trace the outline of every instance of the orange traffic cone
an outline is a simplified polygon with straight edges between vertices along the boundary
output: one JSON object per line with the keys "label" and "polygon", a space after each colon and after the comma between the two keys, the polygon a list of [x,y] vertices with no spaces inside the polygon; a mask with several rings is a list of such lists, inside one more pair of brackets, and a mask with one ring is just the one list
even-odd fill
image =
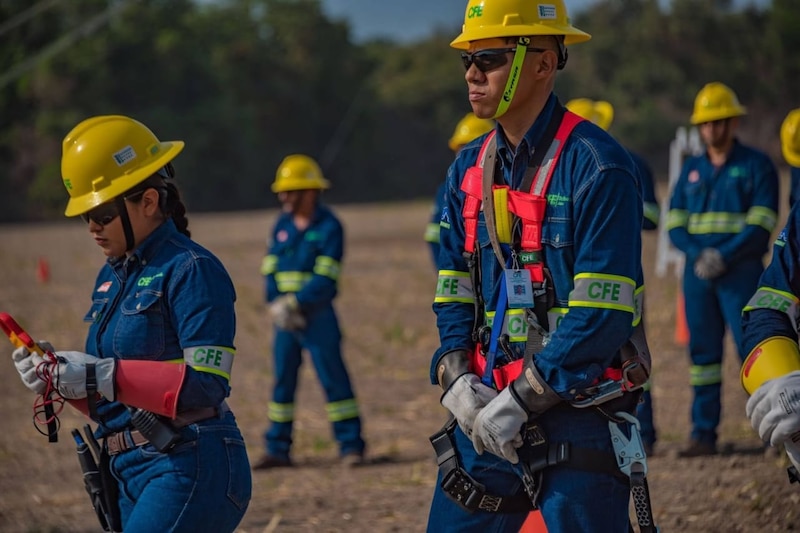
{"label": "orange traffic cone", "polygon": [[44,257],[40,257],[38,262],[36,274],[37,276],[37,280],[41,283],[46,283],[49,281],[50,275],[49,265],[47,261]]}
{"label": "orange traffic cone", "polygon": [[547,533],[547,529],[540,511],[537,510],[530,512],[519,533]]}
{"label": "orange traffic cone", "polygon": [[685,300],[683,292],[679,288],[677,295],[675,314],[676,316],[674,338],[674,342],[680,346],[688,346],[690,336],[686,319],[685,306]]}

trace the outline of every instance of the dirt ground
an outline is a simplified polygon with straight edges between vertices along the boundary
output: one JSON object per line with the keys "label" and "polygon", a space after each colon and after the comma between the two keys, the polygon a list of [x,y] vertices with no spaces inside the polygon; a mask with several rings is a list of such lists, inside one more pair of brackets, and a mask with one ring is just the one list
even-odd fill
{"label": "dirt ground", "polygon": [[[295,468],[254,474],[254,496],[239,532],[423,532],[437,471],[428,438],[446,419],[437,390],[427,381],[430,357],[438,342],[430,305],[436,278],[422,235],[430,206],[425,202],[375,206],[337,206],[347,231],[347,248],[337,308],[345,334],[344,349],[361,407],[372,464],[349,471],[338,465],[321,392],[310,364],[303,365],[296,424]],[[646,308],[649,340],[654,357],[653,393],[659,439],[655,455],[648,462],[655,521],[665,531],[704,532],[788,531],[797,529],[800,487],[788,484],[783,456],[765,453],[744,415],[745,394],[739,387],[737,361],[732,349],[726,357],[721,445],[725,452],[713,458],[677,459],[676,452],[687,440],[689,425],[688,359],[685,349],[674,342],[676,281],[671,274],[660,280],[653,273],[657,236],[645,235],[645,267],[648,278]],[[33,396],[21,385],[9,357],[0,378],[3,425],[0,434],[0,532],[84,532],[100,530],[86,497],[69,430],[86,423],[82,416],[68,409],[61,416],[60,442],[51,445],[31,424]],[[83,322],[95,273],[103,259],[80,221],[0,228],[0,311],[10,312],[36,338],[49,340],[60,349],[81,349],[86,328]],[[227,266],[238,290],[237,354],[230,403],[238,417],[252,461],[260,456],[272,375],[271,336],[262,301],[262,278],[257,274],[274,212],[193,215],[189,218],[195,239],[215,252]],[[49,281],[43,283],[36,279],[41,260],[49,266]]]}

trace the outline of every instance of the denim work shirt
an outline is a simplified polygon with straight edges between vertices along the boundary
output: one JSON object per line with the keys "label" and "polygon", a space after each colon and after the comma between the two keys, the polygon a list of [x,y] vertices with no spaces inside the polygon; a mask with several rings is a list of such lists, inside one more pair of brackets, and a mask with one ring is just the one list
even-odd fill
{"label": "denim work shirt", "polygon": [[[553,390],[566,400],[570,400],[597,380],[618,357],[619,349],[631,335],[634,326],[640,320],[643,279],[640,259],[643,209],[638,173],[627,151],[602,129],[586,120],[575,127],[565,144],[545,195],[547,204],[542,230],[543,261],[554,279],[555,305],[548,312],[550,341],[535,358],[536,367]],[[453,350],[475,348],[471,337],[474,317],[473,291],[480,291],[484,296],[488,323],[496,309],[503,269],[492,250],[483,212],[479,214],[477,236],[480,249],[482,282],[480,287],[472,288],[464,256],[465,234],[462,212],[465,196],[459,187],[466,170],[475,164],[484,136],[463,147],[448,171],[446,201],[440,225],[439,281],[433,306],[440,334],[440,348],[434,353],[430,375],[432,383],[436,384],[435,367],[440,356]],[[532,152],[547,126],[558,101],[552,94],[546,105],[515,151],[507,145],[501,126],[497,125],[498,171],[505,183],[516,189],[520,188]],[[521,309],[506,311],[503,331],[508,333],[517,358],[523,356],[527,330],[524,319],[514,313]]]}
{"label": "denim work shirt", "polygon": [[800,320],[800,207],[795,203],[790,211],[786,225],[774,242],[772,259],[760,278],[758,288],[743,310],[742,324],[744,353],[748,354],[762,341],[770,337],[781,336],[797,341],[797,327]]}
{"label": "denim work shirt", "polygon": [[308,315],[312,315],[315,311],[331,307],[336,294],[344,249],[344,237],[342,225],[330,209],[318,203],[310,224],[305,230],[299,230],[294,223],[292,213],[283,213],[278,217],[267,246],[267,254],[262,261],[261,274],[265,276],[265,299],[269,303],[282,294],[294,293],[301,310]]}
{"label": "denim work shirt", "polygon": [[[213,254],[178,231],[172,221],[168,220],[147,237],[127,258],[109,259],[98,275],[92,298],[92,305],[84,320],[90,323],[85,352],[104,358],[168,361],[189,365],[178,401],[178,412],[198,408],[219,406],[230,393],[229,380],[234,351],[235,317],[235,291],[229,275],[222,264]],[[98,404],[101,425],[98,436],[130,427],[130,416],[124,404],[101,399]],[[212,360],[194,357],[198,348],[206,353],[212,350],[221,357]]]}
{"label": "denim work shirt", "polygon": [[703,249],[707,247],[716,248],[721,254],[727,266],[733,265],[743,260],[760,260],[768,250],[770,236],[777,222],[779,195],[779,182],[774,165],[767,155],[736,141],[724,165],[718,168],[714,166],[706,153],[687,159],[672,193],[667,221],[669,236],[675,247],[685,253],[688,265],[693,265]]}

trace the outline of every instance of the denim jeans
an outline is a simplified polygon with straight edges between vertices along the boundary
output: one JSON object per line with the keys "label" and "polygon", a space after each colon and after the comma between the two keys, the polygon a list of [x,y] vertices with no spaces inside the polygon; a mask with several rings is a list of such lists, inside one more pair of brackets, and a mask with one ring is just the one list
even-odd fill
{"label": "denim jeans", "polygon": [[112,458],[112,473],[118,481],[120,492],[119,501],[124,533],[183,532],[212,531],[216,533],[233,532],[243,517],[251,498],[251,477],[249,463],[243,439],[231,412],[227,412],[222,418],[206,420],[180,429],[183,441],[168,453],[160,453],[149,444],[123,453]]}
{"label": "denim jeans", "polygon": [[[630,494],[629,484],[613,475],[574,469],[563,466],[545,468],[538,502],[549,533],[627,533],[629,529],[628,505]],[[441,489],[439,475],[429,515],[427,531],[431,533],[463,532],[486,533],[518,532],[529,513],[502,514],[479,511],[470,514],[451,500]],[[607,421],[589,410],[555,408],[542,417],[542,425],[553,442],[570,442],[577,446],[611,452],[611,441]],[[521,491],[522,468],[485,451],[483,455],[477,455],[469,438],[455,428],[455,443],[462,466],[479,482],[485,485],[487,492],[499,496],[514,495]]]}

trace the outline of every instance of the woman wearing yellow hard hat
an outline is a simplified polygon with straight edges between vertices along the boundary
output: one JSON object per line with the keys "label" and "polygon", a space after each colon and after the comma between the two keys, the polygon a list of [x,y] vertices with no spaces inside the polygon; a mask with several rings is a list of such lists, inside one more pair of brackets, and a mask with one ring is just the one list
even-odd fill
{"label": "woman wearing yellow hard hat", "polygon": [[274,327],[273,351],[275,381],[268,409],[269,426],[264,434],[265,454],[253,464],[254,471],[293,466],[291,454],[298,375],[304,352],[308,352],[327,399],[326,410],[337,443],[341,463],[349,468],[365,463],[366,444],[362,436],[360,411],[341,350],[341,333],[333,302],[338,293],[338,284],[344,249],[344,230],[334,212],[320,201],[320,192],[331,186],[316,161],[305,154],[288,155],[280,164],[272,187],[283,207],[273,226],[261,270],[265,283],[265,299],[269,316]]}
{"label": "woman wearing yellow hard hat", "polygon": [[[448,171],[440,234],[439,272],[433,306],[441,343],[431,359],[430,380],[443,390],[439,402],[453,417],[432,439],[440,469],[428,517],[428,532],[518,532],[535,504],[550,531],[595,533],[629,530],[630,484],[619,468],[611,434],[626,434],[625,441],[636,431],[635,408],[651,366],[639,319],[644,284],[641,266],[641,224],[643,210],[635,168],[625,149],[603,130],[563,108],[554,92],[557,74],[567,63],[567,47],[590,39],[589,35],[571,25],[563,0],[471,0],[466,3],[462,31],[450,44],[460,52],[470,106],[479,119],[496,119],[497,126],[481,140],[462,147]],[[623,359],[637,360],[630,383],[620,383]],[[597,396],[599,382],[621,393],[612,404]],[[632,437],[642,466],[645,456],[640,439]],[[636,501],[650,517],[649,496]],[[600,411],[623,414],[611,420]]]}
{"label": "woman wearing yellow hard hat", "polygon": [[24,383],[37,394],[51,386],[99,425],[95,434],[102,442],[101,467],[109,481],[104,509],[114,531],[234,531],[245,513],[252,492],[245,445],[233,414],[224,399],[230,394],[230,376],[234,358],[235,296],[233,284],[220,260],[189,238],[186,210],[175,185],[172,161],[184,147],[183,141],[160,141],[146,125],[124,115],[96,116],[79,123],[64,139],[61,166],[63,182],[70,196],[65,215],[83,217],[91,236],[108,259],[98,274],[85,320],[90,324],[84,351],[59,351],[48,361],[22,347],[12,354]]}

